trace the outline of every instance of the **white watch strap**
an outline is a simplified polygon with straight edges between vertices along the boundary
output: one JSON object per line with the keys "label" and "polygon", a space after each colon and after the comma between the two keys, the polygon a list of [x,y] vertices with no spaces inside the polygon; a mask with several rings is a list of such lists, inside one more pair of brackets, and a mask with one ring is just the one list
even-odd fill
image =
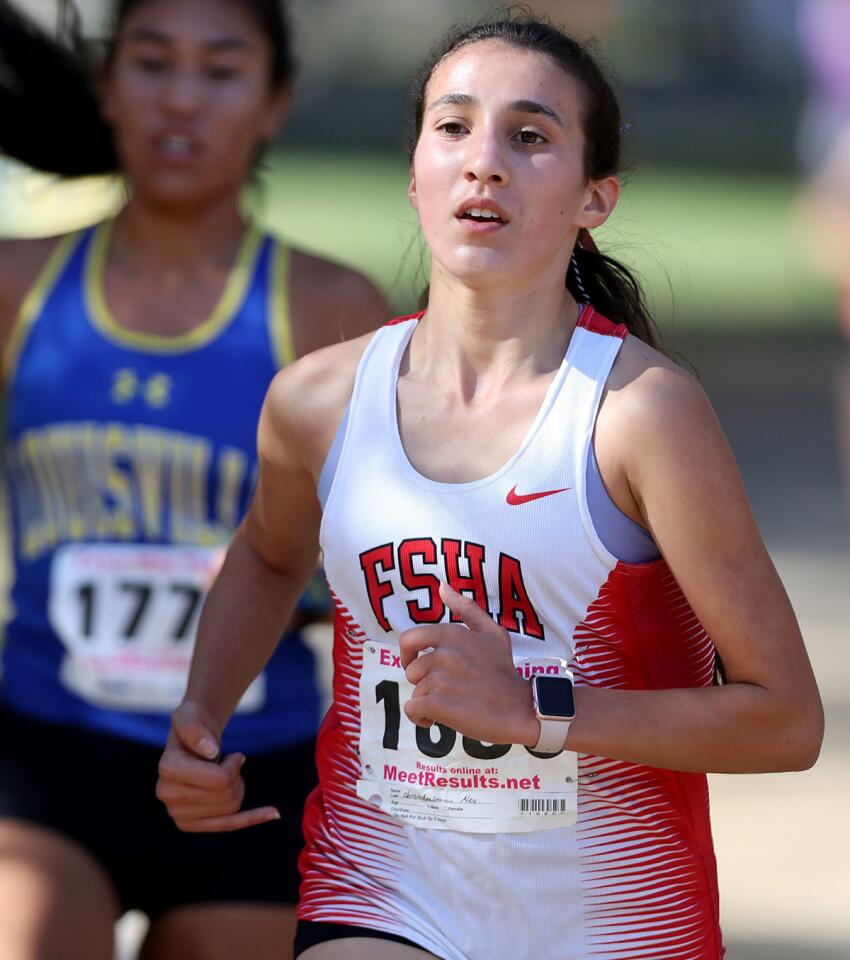
{"label": "white watch strap", "polygon": [[541,727],[539,739],[533,748],[536,752],[549,753],[556,753],[563,750],[566,739],[572,720],[564,720],[544,719],[537,717]]}

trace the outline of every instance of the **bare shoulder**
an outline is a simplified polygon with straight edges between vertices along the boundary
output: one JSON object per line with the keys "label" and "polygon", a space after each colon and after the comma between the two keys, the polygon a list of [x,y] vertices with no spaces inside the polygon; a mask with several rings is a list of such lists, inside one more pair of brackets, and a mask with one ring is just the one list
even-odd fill
{"label": "bare shoulder", "polygon": [[292,253],[291,270],[291,294],[293,329],[297,352],[299,356],[328,345],[357,337],[378,327],[390,319],[391,312],[385,298],[372,281],[359,271],[319,256],[295,249]]}
{"label": "bare shoulder", "polygon": [[260,429],[260,444],[266,446],[267,455],[274,456],[275,447],[288,452],[284,455],[290,460],[293,451],[298,451],[298,459],[317,478],[352,394],[358,364],[373,335],[366,335],[316,350],[282,369],[274,378],[267,394]]}
{"label": "bare shoulder", "polygon": [[659,351],[635,337],[627,337],[622,347],[608,379],[604,401],[599,415],[600,425],[619,427],[624,430],[687,430],[693,423],[707,417],[714,420],[709,402],[703,389],[694,376]]}
{"label": "bare shoulder", "polygon": [[636,522],[646,525],[648,519],[644,493],[648,483],[658,470],[686,469],[710,462],[733,472],[735,468],[725,438],[703,389],[694,377],[666,356],[635,337],[627,337],[609,376],[596,424],[594,448],[603,480],[617,506]]}
{"label": "bare shoulder", "polygon": [[50,254],[60,240],[60,237],[32,239],[12,239],[0,240],[0,335],[4,345],[22,303],[45,264]]}

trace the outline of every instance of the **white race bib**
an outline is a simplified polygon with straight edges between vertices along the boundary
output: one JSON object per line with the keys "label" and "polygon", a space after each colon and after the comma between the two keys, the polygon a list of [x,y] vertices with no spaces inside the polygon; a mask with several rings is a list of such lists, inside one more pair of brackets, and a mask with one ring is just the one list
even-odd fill
{"label": "white race bib", "polygon": [[[360,685],[361,728],[360,741],[361,778],[357,782],[357,795],[391,815],[419,828],[488,833],[522,832],[574,825],[577,811],[577,754],[565,751],[555,755],[535,755],[523,745],[490,745],[464,737],[447,726],[436,724],[430,729],[414,726],[401,707],[412,696],[413,686],[406,680],[397,650],[368,640],[363,646],[363,666]],[[516,659],[516,668],[524,678],[535,672],[560,673],[567,663],[557,658]]]}
{"label": "white race bib", "polygon": [[[107,544],[65,545],[57,550],[51,565],[48,613],[51,626],[67,649],[59,678],[69,690],[100,707],[133,711],[171,712],[183,697],[203,598],[216,576],[222,557],[222,548]],[[261,674],[246,692],[237,709],[254,712],[262,707],[265,697],[265,679]]]}

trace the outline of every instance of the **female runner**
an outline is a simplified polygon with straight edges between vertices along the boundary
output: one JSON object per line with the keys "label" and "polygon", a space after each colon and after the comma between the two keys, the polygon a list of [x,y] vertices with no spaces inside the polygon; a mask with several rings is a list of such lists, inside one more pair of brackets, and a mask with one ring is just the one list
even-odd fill
{"label": "female runner", "polygon": [[[197,761],[203,739],[218,740],[241,693],[274,650],[278,631],[309,572],[318,537],[337,604],[334,701],[318,738],[319,789],[307,804],[296,956],[320,958],[609,958],[718,959],[723,955],[705,773],[800,769],[815,762],[823,732],[820,701],[793,613],[755,527],[728,447],[698,385],[654,348],[646,313],[630,275],[596,250],[588,231],[606,221],[617,201],[620,114],[612,91],[587,51],[555,28],[520,15],[451,35],[437,52],[419,90],[409,190],[433,258],[428,309],[356,341],[319,351],[277,375],[260,417],[260,485],[205,608],[186,698],[177,711],[160,770],[160,792],[179,826],[188,830],[234,830],[266,819],[268,807],[241,809],[239,771]],[[712,685],[718,653],[728,682]]]}
{"label": "female runner", "polygon": [[225,742],[229,771],[252,753],[247,789],[256,802],[278,804],[282,818],[251,838],[180,836],[153,794],[157,761],[184,684],[201,598],[248,503],[256,469],[256,424],[264,394],[276,370],[295,356],[373,327],[387,318],[386,306],[365,277],[266,237],[240,214],[240,193],[264,143],[273,136],[290,103],[293,68],[288,24],[278,0],[121,0],[102,81],[101,122],[83,66],[2,5],[3,57],[9,63],[0,146],[38,167],[68,174],[122,171],[130,200],[114,221],[58,239],[4,243],[0,265],[0,330],[5,348],[7,459],[12,497],[15,611],[4,652],[0,756],[0,955],[6,958],[111,958],[113,922],[124,909],[139,908],[152,917],[144,958],[286,958],[293,937],[302,805],[315,780],[312,754],[319,707],[311,655],[295,627],[241,702]]}

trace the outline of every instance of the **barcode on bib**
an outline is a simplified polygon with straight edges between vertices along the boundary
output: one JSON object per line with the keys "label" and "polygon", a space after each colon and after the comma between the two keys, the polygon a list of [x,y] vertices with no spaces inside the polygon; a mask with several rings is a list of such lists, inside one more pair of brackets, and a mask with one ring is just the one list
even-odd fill
{"label": "barcode on bib", "polygon": [[526,798],[519,801],[520,809],[521,813],[541,814],[556,813],[565,813],[567,810],[567,801],[562,799]]}

